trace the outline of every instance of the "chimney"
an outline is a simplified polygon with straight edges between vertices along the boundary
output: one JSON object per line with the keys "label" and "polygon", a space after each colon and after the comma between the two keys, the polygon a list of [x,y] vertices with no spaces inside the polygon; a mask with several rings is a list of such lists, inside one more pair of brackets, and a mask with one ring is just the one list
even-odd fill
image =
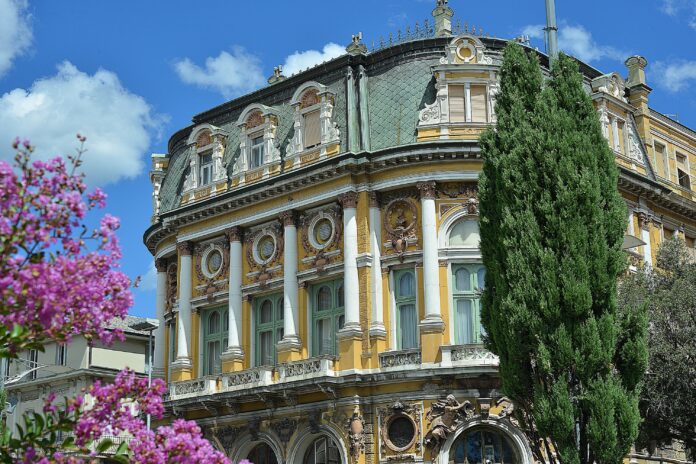
{"label": "chimney", "polygon": [[448,0],[437,0],[436,6],[432,13],[432,14],[435,19],[435,37],[448,37],[452,35],[452,30],[451,19],[454,13],[452,9],[447,6]]}
{"label": "chimney", "polygon": [[647,114],[648,106],[648,96],[652,89],[646,84],[645,68],[648,63],[644,57],[636,55],[628,58],[625,62],[629,74],[625,84],[629,92],[629,103],[639,110]]}

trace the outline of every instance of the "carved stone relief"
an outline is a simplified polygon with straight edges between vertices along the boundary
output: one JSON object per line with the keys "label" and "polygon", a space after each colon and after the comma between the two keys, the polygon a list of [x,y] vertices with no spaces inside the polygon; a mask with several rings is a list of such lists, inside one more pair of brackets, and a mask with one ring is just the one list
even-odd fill
{"label": "carved stone relief", "polygon": [[474,414],[474,406],[468,401],[459,403],[453,395],[448,395],[446,399],[433,403],[426,416],[431,425],[425,436],[424,445],[431,449],[431,455],[434,456],[438,455],[441,447],[449,435],[454,431],[461,421],[472,418]]}
{"label": "carved stone relief", "polygon": [[380,427],[379,441],[380,459],[397,460],[414,460],[422,454],[421,428],[422,414],[422,406],[418,403],[405,403],[398,400],[393,403],[377,410]]}
{"label": "carved stone relief", "polygon": [[352,416],[347,420],[347,425],[349,440],[350,455],[357,461],[361,453],[364,452],[365,446],[365,422],[359,410],[359,406],[356,406]]}
{"label": "carved stone relief", "polygon": [[275,222],[261,228],[245,233],[245,240],[246,256],[251,274],[256,276],[256,280],[263,286],[273,277],[283,255],[284,240],[283,239],[282,228],[279,222]]}
{"label": "carved stone relief", "polygon": [[304,214],[300,217],[301,235],[301,240],[303,248],[307,256],[311,258],[311,265],[316,268],[318,272],[322,272],[327,265],[335,261],[340,259],[340,252],[342,240],[343,225],[341,208],[337,205],[332,205],[327,208],[322,210]]}
{"label": "carved stone relief", "polygon": [[[439,196],[460,200],[464,200],[460,203],[459,201],[456,204],[460,204],[465,207],[466,211],[468,215],[477,215],[479,208],[477,184],[461,183],[446,183],[444,184],[438,184],[437,188]],[[449,210],[454,207],[456,203],[449,203],[440,206],[440,214],[443,215]]]}
{"label": "carved stone relief", "polygon": [[386,233],[386,241],[391,244],[392,248],[398,255],[402,256],[407,249],[410,242],[414,242],[417,238],[418,222],[418,216],[416,204],[413,198],[405,195],[383,199],[386,203],[382,215],[383,226]]}
{"label": "carved stone relief", "polygon": [[195,257],[195,269],[196,275],[199,281],[199,285],[195,290],[196,295],[206,295],[211,299],[213,294],[223,289],[229,272],[229,241],[223,238],[214,242],[210,242],[205,244],[197,244],[194,251]]}

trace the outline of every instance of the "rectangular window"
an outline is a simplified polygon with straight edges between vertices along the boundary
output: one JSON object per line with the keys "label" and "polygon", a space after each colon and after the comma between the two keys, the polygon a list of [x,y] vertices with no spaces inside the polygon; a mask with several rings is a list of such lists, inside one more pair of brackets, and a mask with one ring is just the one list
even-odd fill
{"label": "rectangular window", "polygon": [[255,298],[254,302],[256,341],[255,366],[274,366],[277,362],[276,344],[283,338],[284,332],[283,306],[284,302],[282,294],[277,294]]}
{"label": "rectangular window", "polygon": [[60,345],[56,345],[56,365],[61,366],[65,366],[67,361],[67,347],[66,345],[62,345],[58,344]]}
{"label": "rectangular window", "polygon": [[678,181],[680,186],[687,189],[691,189],[690,178],[688,171],[686,156],[679,153],[676,154]]}
{"label": "rectangular window", "polygon": [[37,377],[37,372],[36,368],[38,367],[38,351],[33,349],[29,351],[29,357],[27,367],[30,371],[28,378],[30,380],[35,380]]}
{"label": "rectangular window", "polygon": [[314,285],[311,290],[312,302],[313,338],[312,351],[314,356],[321,355],[337,355],[337,341],[336,334],[343,326],[345,321],[344,312],[344,303],[343,280],[337,280]]}
{"label": "rectangular window", "polygon": [[310,148],[319,145],[321,141],[320,124],[320,110],[317,109],[304,114],[304,148]]}
{"label": "rectangular window", "polygon": [[465,85],[449,85],[448,89],[449,101],[450,122],[457,123],[466,122],[465,95]]}
{"label": "rectangular window", "polygon": [[203,334],[203,355],[204,359],[203,368],[203,375],[214,375],[221,373],[221,354],[227,347],[227,342],[229,326],[228,315],[228,310],[220,308],[205,311],[202,318]]}
{"label": "rectangular window", "polygon": [[476,344],[482,342],[481,336],[484,332],[480,322],[480,294],[485,285],[485,268],[480,264],[466,264],[452,265],[452,287],[455,328],[455,343],[460,344]]}
{"label": "rectangular window", "polygon": [[418,340],[417,325],[418,317],[416,305],[416,285],[415,272],[411,270],[396,271],[394,276],[395,288],[396,316],[396,327],[397,349],[409,349],[418,347]]}
{"label": "rectangular window", "polygon": [[200,184],[201,186],[209,184],[212,180],[212,173],[213,167],[212,158],[212,154],[208,153],[200,156]]}
{"label": "rectangular window", "polygon": [[470,90],[471,100],[472,122],[487,122],[487,94],[485,85],[471,85]]}
{"label": "rectangular window", "polygon": [[249,162],[249,168],[251,169],[259,167],[263,164],[264,150],[264,140],[263,136],[252,138],[251,143],[251,154]]}
{"label": "rectangular window", "polygon": [[665,178],[667,178],[666,169],[667,164],[666,151],[665,146],[656,142],[654,145],[654,165],[658,176]]}

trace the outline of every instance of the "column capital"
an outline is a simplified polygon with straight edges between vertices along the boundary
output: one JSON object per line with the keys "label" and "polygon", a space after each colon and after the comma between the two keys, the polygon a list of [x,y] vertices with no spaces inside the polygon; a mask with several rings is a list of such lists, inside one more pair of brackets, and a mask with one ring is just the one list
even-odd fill
{"label": "column capital", "polygon": [[280,213],[279,218],[284,227],[292,226],[296,226],[296,215],[294,211],[292,210],[288,210]]}
{"label": "column capital", "polygon": [[380,206],[379,201],[380,197],[379,192],[375,191],[370,191],[369,194],[369,207],[372,208],[379,208]]}
{"label": "column capital", "polygon": [[158,273],[161,272],[166,272],[167,265],[167,261],[163,258],[159,258],[155,260],[155,266]]}
{"label": "column capital", "polygon": [[180,255],[184,256],[188,256],[192,255],[194,243],[190,241],[184,241],[182,242],[178,242],[176,246],[178,251]]}
{"label": "column capital", "polygon": [[426,181],[424,182],[420,182],[416,184],[416,186],[420,192],[421,199],[436,199],[436,181]]}
{"label": "column capital", "polygon": [[229,242],[241,242],[243,238],[244,232],[242,227],[238,226],[234,226],[227,229],[224,232]]}
{"label": "column capital", "polygon": [[645,230],[649,230],[649,226],[651,221],[651,216],[645,211],[637,211],[636,214],[638,219],[638,223],[640,228]]}
{"label": "column capital", "polygon": [[358,195],[356,191],[350,191],[343,194],[339,195],[338,200],[341,204],[344,209],[351,208],[357,208],[357,201]]}

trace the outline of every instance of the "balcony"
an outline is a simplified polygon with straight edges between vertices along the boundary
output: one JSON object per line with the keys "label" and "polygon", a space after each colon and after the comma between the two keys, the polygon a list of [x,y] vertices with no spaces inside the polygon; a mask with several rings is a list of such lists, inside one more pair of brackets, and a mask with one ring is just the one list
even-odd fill
{"label": "balcony", "polygon": [[394,370],[411,369],[415,367],[419,367],[421,363],[421,351],[418,349],[401,350],[397,351],[388,351],[379,354],[379,364],[381,369],[390,370]]}
{"label": "balcony", "polygon": [[451,345],[442,347],[442,354],[441,367],[493,367],[497,369],[499,365],[499,358],[494,354],[489,351],[481,344],[472,344],[468,345]]}

